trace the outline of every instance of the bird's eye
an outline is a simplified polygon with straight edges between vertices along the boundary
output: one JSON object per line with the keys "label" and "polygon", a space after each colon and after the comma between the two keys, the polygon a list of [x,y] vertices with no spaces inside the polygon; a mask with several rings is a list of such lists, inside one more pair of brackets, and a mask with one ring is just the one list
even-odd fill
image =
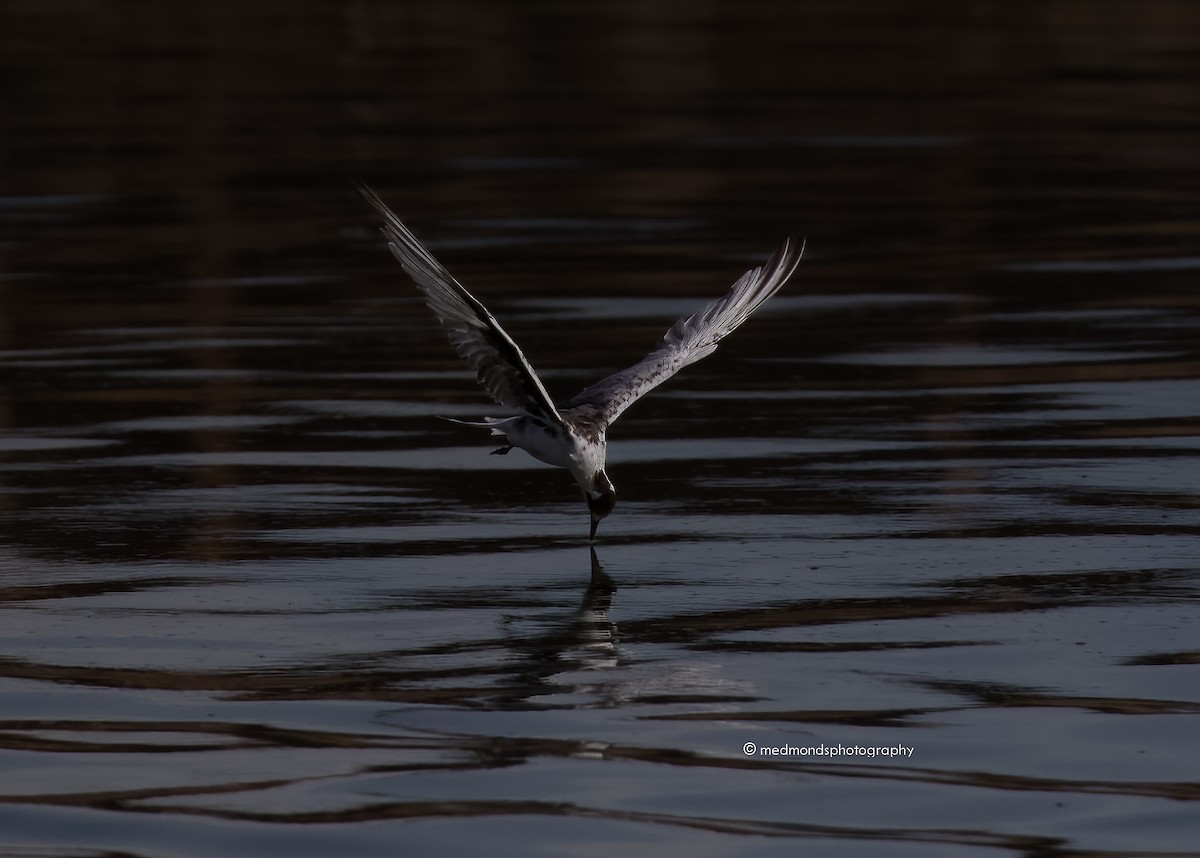
{"label": "bird's eye", "polygon": [[612,492],[607,492],[599,495],[587,497],[587,504],[591,512],[598,517],[604,517],[610,514],[615,507],[616,503],[616,494]]}

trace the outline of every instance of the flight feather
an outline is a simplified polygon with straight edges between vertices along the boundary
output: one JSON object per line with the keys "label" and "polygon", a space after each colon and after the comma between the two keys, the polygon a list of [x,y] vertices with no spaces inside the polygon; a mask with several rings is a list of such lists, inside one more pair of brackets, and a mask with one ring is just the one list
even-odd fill
{"label": "flight feather", "polygon": [[711,354],[722,339],[742,324],[790,278],[800,260],[805,245],[789,239],[784,242],[764,265],[748,271],[738,279],[725,296],[710,303],[697,313],[679,320],[669,329],[655,349],[638,363],[607,377],[583,390],[564,405],[564,410],[586,405],[596,408],[606,423],[611,423],[633,403],[684,368]]}
{"label": "flight feather", "polygon": [[561,418],[543,384],[521,350],[485,307],[448,272],[371,189],[364,184],[355,183],[356,191],[383,216],[384,225],[382,229],[392,253],[425,295],[427,304],[440,321],[454,347],[476,372],[478,381],[498,404],[558,423]]}

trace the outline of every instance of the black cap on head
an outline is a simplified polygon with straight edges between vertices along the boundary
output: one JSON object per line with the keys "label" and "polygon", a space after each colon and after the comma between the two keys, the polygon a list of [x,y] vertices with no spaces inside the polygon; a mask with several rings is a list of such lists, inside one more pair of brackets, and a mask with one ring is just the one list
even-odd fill
{"label": "black cap on head", "polygon": [[589,540],[594,539],[599,522],[612,512],[616,504],[616,493],[605,472],[599,471],[593,480],[593,489],[586,492],[585,497],[591,518]]}

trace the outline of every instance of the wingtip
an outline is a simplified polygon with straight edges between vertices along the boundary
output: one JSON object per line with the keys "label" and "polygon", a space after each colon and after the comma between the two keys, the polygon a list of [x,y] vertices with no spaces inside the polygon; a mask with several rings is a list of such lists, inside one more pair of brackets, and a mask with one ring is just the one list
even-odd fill
{"label": "wingtip", "polygon": [[807,236],[789,236],[784,242],[779,252],[779,260],[781,264],[780,268],[786,267],[786,272],[781,282],[789,279],[798,267],[805,253],[807,242]]}
{"label": "wingtip", "polygon": [[380,199],[373,189],[364,182],[356,178],[351,178],[349,182],[351,186],[358,194],[363,199],[375,208],[379,208],[382,203]]}
{"label": "wingtip", "polygon": [[794,255],[797,261],[802,258],[806,248],[807,240],[807,236],[789,236],[783,242],[780,255],[785,257]]}

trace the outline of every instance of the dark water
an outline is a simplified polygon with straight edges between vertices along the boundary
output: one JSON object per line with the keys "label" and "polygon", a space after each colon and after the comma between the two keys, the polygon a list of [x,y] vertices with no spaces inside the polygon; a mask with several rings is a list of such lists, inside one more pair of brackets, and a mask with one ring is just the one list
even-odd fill
{"label": "dark water", "polygon": [[[185,4],[61,0],[4,5],[0,207],[0,856],[35,856],[733,855],[928,856],[1200,855],[1200,516],[1200,51],[1200,6],[1184,2],[428,4],[277,2]],[[347,188],[345,177],[367,179],[503,321],[559,396],[640,357],[674,319],[716,296],[787,234],[807,234],[810,250],[794,283],[720,350],[626,414],[611,434],[610,471],[622,500],[590,553],[585,510],[569,477],[434,417],[484,414],[488,404],[380,242],[373,216]],[[864,748],[839,757],[788,749]]]}

